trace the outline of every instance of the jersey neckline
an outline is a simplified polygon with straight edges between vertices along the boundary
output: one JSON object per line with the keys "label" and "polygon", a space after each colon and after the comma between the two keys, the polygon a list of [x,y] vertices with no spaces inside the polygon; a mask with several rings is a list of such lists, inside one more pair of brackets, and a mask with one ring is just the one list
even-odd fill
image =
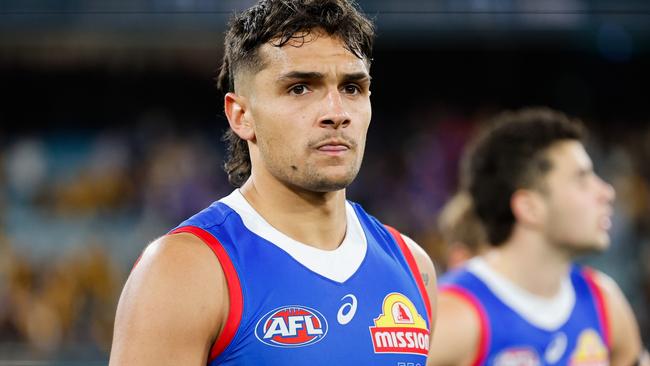
{"label": "jersey neckline", "polygon": [[481,257],[476,257],[468,262],[467,269],[484,283],[496,297],[527,321],[537,327],[549,331],[555,331],[567,322],[573,310],[575,303],[575,291],[568,275],[563,278],[558,292],[555,296],[548,298],[535,295],[520,287],[498,273]]}
{"label": "jersey neckline", "polygon": [[365,257],[367,249],[367,238],[354,209],[348,201],[345,201],[347,226],[345,238],[338,248],[330,251],[319,249],[291,238],[274,227],[259,214],[250,204],[241,193],[238,188],[229,195],[218,201],[233,209],[241,218],[246,228],[279,248],[311,271],[338,283],[343,283],[355,274]]}

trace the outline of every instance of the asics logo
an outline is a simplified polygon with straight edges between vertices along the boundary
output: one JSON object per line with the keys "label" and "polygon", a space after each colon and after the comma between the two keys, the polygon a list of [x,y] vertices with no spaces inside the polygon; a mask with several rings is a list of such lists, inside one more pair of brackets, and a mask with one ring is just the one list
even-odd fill
{"label": "asics logo", "polygon": [[553,364],[560,360],[566,350],[567,346],[567,336],[562,332],[557,334],[548,346],[545,352],[545,359],[549,364]]}
{"label": "asics logo", "polygon": [[346,325],[352,320],[356,313],[357,307],[357,299],[353,294],[349,294],[344,296],[341,300],[342,301],[349,299],[349,302],[344,303],[339,309],[337,316],[337,321],[342,325]]}

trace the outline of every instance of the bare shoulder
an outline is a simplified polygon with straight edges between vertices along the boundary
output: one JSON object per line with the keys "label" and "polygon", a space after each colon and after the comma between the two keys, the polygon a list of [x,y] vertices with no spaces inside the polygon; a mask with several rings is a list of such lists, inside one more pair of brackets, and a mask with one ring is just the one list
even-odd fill
{"label": "bare shoulder", "polygon": [[148,246],[127,280],[118,305],[110,365],[130,364],[151,365],[180,364],[193,365],[205,364],[210,347],[225,320],[228,308],[227,285],[218,261],[212,250],[197,237],[191,234],[181,233],[162,237]]}
{"label": "bare shoulder", "polygon": [[634,314],[629,303],[620,288],[613,279],[604,273],[596,270],[592,270],[596,284],[600,289],[604,297],[611,344],[612,351],[611,358],[611,364],[614,366],[621,366],[634,364],[641,354],[642,348],[640,333]]}
{"label": "bare shoulder", "polygon": [[437,282],[435,269],[431,259],[424,249],[413,240],[404,234],[401,234],[404,241],[407,245],[413,256],[417,265],[419,272],[427,292],[429,303],[431,307],[431,313],[430,324],[431,332],[429,350],[429,358],[433,349],[434,340],[434,336],[433,332],[435,328],[437,320]]}
{"label": "bare shoulder", "polygon": [[[631,308],[625,296],[618,285],[611,277],[604,273],[597,270],[591,269],[594,281],[599,288],[604,298],[607,315],[610,319],[609,325],[616,326],[616,323],[620,320],[636,323],[631,312]],[[614,332],[615,328],[610,330]],[[616,334],[612,334],[612,336],[616,336]]]}
{"label": "bare shoulder", "polygon": [[432,330],[435,325],[437,309],[437,283],[436,272],[432,260],[423,248],[410,238],[408,236],[401,234],[404,240],[412,254],[418,268],[419,273],[426,290],[430,306],[431,306],[431,324]]}
{"label": "bare shoulder", "polygon": [[474,305],[464,297],[452,292],[442,290],[438,295],[438,309],[436,326],[434,330],[432,348],[426,366],[457,366],[470,365],[477,355],[479,349],[481,337],[481,324],[480,317]]}
{"label": "bare shoulder", "polygon": [[[224,275],[216,255],[212,251],[200,238],[187,232],[164,236],[155,241],[148,246],[129,277],[125,286],[125,291],[139,288],[142,292],[132,294],[153,295],[167,295],[171,292],[182,295],[177,301],[182,301],[186,298],[190,300],[205,301],[206,295],[221,291],[227,294]],[[210,300],[217,300],[216,296]],[[205,293],[208,289],[211,293]]]}
{"label": "bare shoulder", "polygon": [[599,287],[606,292],[607,295],[622,296],[621,290],[615,281],[608,275],[598,270],[589,267],[589,271],[594,275],[593,277]]}
{"label": "bare shoulder", "polygon": [[436,275],[435,268],[433,263],[430,257],[425,250],[412,239],[404,234],[401,234],[405,242],[409,248],[417,264],[422,276],[423,281],[428,290],[430,284],[433,284],[435,287]]}

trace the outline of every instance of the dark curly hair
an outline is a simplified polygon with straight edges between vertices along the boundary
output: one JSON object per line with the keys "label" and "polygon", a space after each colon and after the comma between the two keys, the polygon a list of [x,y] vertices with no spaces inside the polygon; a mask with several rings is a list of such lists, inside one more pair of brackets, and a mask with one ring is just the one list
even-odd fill
{"label": "dark curly hair", "polygon": [[516,111],[509,111],[498,115],[486,129],[471,144],[463,161],[461,183],[470,192],[476,213],[484,224],[490,244],[497,247],[508,239],[511,234],[515,219],[510,205],[511,197],[516,190],[526,188],[544,191],[543,176],[552,169],[552,163],[547,155],[548,149],[555,143],[562,140],[572,140],[583,141],[585,134],[584,128],[581,122],[569,119],[565,114],[548,108],[527,108]]}
{"label": "dark curly hair", "polygon": [[[324,31],[327,35],[339,38],[350,52],[370,65],[374,35],[374,24],[361,13],[356,3],[352,0],[261,0],[257,4],[232,18],[224,42],[225,47],[223,60],[217,80],[217,86],[222,93],[233,92],[237,75],[244,70],[248,73],[254,73],[264,68],[264,62],[257,51],[262,45],[270,42],[273,46],[281,47],[291,40],[304,40],[314,28]],[[227,146],[227,154],[224,168],[232,185],[239,187],[249,178],[251,170],[250,159],[247,143],[236,135],[231,128],[224,133],[223,140]]]}

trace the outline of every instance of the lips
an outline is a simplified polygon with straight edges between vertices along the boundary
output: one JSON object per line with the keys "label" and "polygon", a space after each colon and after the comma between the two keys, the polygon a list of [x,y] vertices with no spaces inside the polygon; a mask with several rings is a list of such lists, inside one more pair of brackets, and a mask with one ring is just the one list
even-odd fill
{"label": "lips", "polygon": [[599,217],[599,219],[598,224],[600,228],[607,231],[611,228],[612,224],[612,219],[611,221],[612,214],[611,209],[608,209],[603,215]]}
{"label": "lips", "polygon": [[327,144],[329,145],[325,145],[318,147],[318,150],[322,151],[335,152],[341,151],[345,151],[349,149],[347,146],[343,145],[333,145]]}
{"label": "lips", "polygon": [[342,151],[350,149],[351,144],[344,140],[340,139],[327,139],[316,144],[316,149],[324,151]]}
{"label": "lips", "polygon": [[599,227],[604,230],[608,230],[611,228],[612,224],[611,220],[611,216],[607,215],[603,216],[602,216],[599,221]]}

